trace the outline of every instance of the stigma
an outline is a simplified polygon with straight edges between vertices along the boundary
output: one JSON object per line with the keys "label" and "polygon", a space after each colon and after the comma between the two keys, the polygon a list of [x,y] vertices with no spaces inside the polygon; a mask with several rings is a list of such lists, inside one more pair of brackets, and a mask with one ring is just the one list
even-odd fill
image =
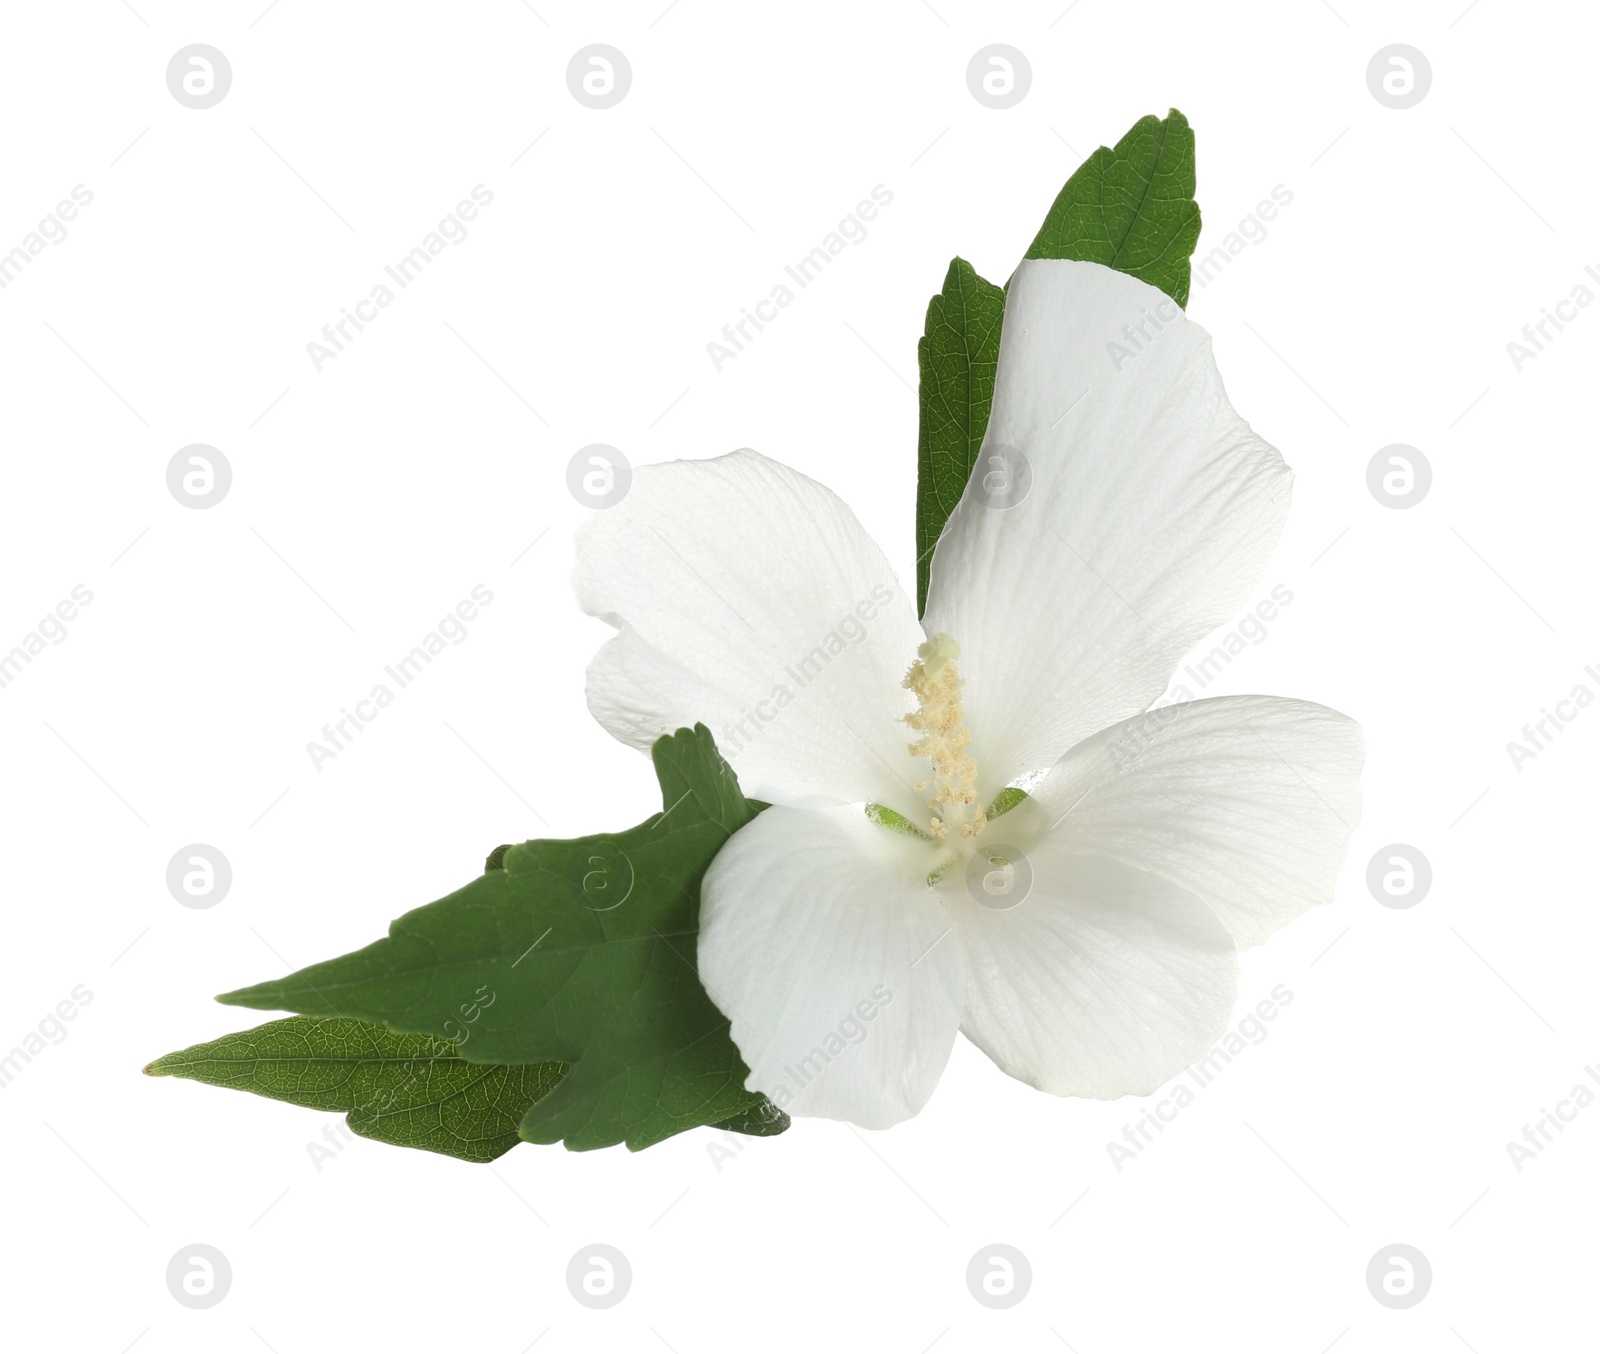
{"label": "stigma", "polygon": [[951,635],[941,632],[921,644],[902,684],[917,698],[918,709],[903,718],[919,737],[907,747],[913,757],[927,757],[932,765],[932,777],[917,784],[917,791],[924,794],[931,813],[930,836],[955,848],[970,847],[982,833],[987,820],[985,811],[977,805],[977,763],[969,752],[971,737],[965,723],[962,693],[964,683],[957,665],[961,648]]}

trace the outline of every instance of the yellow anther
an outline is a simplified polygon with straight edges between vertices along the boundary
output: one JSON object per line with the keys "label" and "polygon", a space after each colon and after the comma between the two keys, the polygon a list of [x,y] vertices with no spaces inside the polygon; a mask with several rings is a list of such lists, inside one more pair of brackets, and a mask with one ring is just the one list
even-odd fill
{"label": "yellow anther", "polygon": [[977,806],[977,764],[968,752],[971,739],[965,724],[962,696],[963,682],[955,661],[961,650],[951,635],[940,632],[918,647],[918,659],[911,664],[903,685],[917,697],[919,709],[904,719],[921,736],[908,746],[912,756],[929,758],[934,771],[931,780],[918,785],[919,792],[931,783],[933,792],[926,802],[933,813],[930,831],[935,838],[977,839],[987,822],[983,809]]}

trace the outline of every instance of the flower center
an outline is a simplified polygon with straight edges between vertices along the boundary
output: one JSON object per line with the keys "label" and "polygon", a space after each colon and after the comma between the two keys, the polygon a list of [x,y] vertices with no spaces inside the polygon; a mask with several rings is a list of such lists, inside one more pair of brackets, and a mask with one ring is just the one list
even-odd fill
{"label": "flower center", "polygon": [[918,699],[918,710],[905,716],[906,723],[920,735],[908,748],[914,757],[926,757],[932,762],[932,777],[917,784],[931,811],[930,836],[952,848],[952,857],[969,855],[987,824],[986,812],[977,805],[977,763],[968,750],[972,739],[965,723],[962,695],[963,681],[956,663],[961,649],[952,636],[941,632],[920,645],[902,685]]}

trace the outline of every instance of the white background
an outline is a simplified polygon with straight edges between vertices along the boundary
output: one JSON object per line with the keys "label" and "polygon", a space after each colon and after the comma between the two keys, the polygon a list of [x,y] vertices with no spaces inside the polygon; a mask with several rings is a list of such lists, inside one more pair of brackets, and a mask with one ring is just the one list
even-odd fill
{"label": "white background", "polygon": [[[1600,1062],[1591,836],[1598,707],[1518,771],[1505,744],[1600,664],[1593,600],[1595,310],[1516,372],[1505,345],[1600,264],[1590,125],[1597,24],[1577,7],[1466,0],[1002,5],[943,0],[789,6],[488,0],[453,6],[87,0],[7,9],[0,65],[5,141],[0,250],[17,245],[79,183],[94,201],[0,293],[5,445],[0,648],[9,649],[79,583],[94,600],[0,695],[6,865],[0,1047],[19,1041],[80,983],[93,999],[3,1092],[5,1343],[70,1351],[579,1350],[1011,1350],[1512,1351],[1588,1343],[1599,1107],[1584,1112],[1518,1173],[1505,1147]],[[1173,105],[1196,127],[1204,253],[1282,183],[1294,201],[1193,300],[1238,408],[1297,470],[1295,508],[1268,577],[1295,600],[1209,691],[1292,694],[1343,709],[1367,728],[1366,807],[1335,902],[1246,956],[1238,1016],[1280,982],[1294,995],[1269,1032],[1120,1173],[1106,1150],[1143,1105],[1053,1100],[1007,1079],[964,1041],[924,1115],[884,1135],[813,1120],[716,1166],[702,1131],[639,1154],[519,1147],[489,1169],[359,1140],[317,1171],[306,1148],[336,1117],[139,1072],[150,1058],[255,1021],[209,996],[369,942],[397,914],[466,882],[497,842],[626,826],[657,807],[649,766],[588,719],[582,671],[607,629],[578,613],[567,582],[578,507],[564,485],[572,452],[605,441],[638,463],[753,446],[834,486],[911,579],[917,335],[952,253],[1002,281],[1083,154]],[[478,583],[495,595],[469,632],[341,755],[315,771],[305,746]],[[719,374],[704,347],[879,183],[895,194],[868,234]],[[305,349],[478,183],[495,195],[469,232],[319,373]],[[232,892],[210,911],[178,907],[163,881],[169,857],[188,842],[213,843],[233,864]],[[635,1273],[626,1301],[596,1313],[568,1296],[567,1259],[593,1241],[623,1249]],[[1002,1241],[1030,1257],[1033,1291],[1008,1312],[976,1304],[963,1278],[974,1251]],[[1363,882],[1368,859],[1398,841],[1432,860],[1433,890],[1411,910],[1380,908]],[[167,1260],[195,1241],[222,1249],[235,1274],[226,1300],[197,1313],[168,1295]],[[1034,85],[1014,109],[985,109],[966,90],[967,60],[992,41],[1026,52]],[[1396,512],[1368,493],[1366,463],[1388,442],[1420,447],[1435,473],[1425,502]],[[1368,1259],[1396,1241],[1422,1249],[1435,1276],[1421,1305],[1393,1312],[1367,1293]],[[234,486],[215,509],[187,510],[166,489],[168,459],[194,441],[226,453]],[[626,53],[634,85],[618,107],[594,112],[567,91],[567,60],[593,41]],[[218,106],[196,112],[168,94],[167,60],[194,41],[226,52],[234,84]],[[1397,41],[1428,55],[1434,84],[1416,108],[1388,110],[1366,88],[1368,58]]]}

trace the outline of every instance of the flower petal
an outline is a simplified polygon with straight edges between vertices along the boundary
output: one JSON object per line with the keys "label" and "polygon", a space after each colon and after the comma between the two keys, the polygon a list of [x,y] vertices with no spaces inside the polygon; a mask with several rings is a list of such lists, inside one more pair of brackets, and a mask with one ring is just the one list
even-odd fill
{"label": "flower petal", "polygon": [[1160,877],[1103,857],[1071,855],[1048,839],[1028,855],[1033,872],[1032,890],[1016,907],[996,912],[968,899],[959,912],[966,967],[966,1007],[961,1030],[1007,1073],[1052,1094],[1104,1099],[1149,1093],[1207,1053],[1226,1028],[1236,995],[1237,955],[1226,929],[1201,901]]}
{"label": "flower petal", "polygon": [[642,750],[679,727],[705,722],[748,795],[779,803],[836,804],[877,800],[920,809],[902,716],[915,705],[900,684],[923,636],[908,599],[881,552],[845,504],[823,485],[751,451],[637,468],[627,497],[580,527],[574,580],[582,607],[622,631],[602,648],[587,670],[590,711],[613,736]]}
{"label": "flower petal", "polygon": [[949,1056],[962,1017],[961,955],[948,913],[926,885],[927,843],[897,836],[868,821],[860,809],[807,810],[772,807],[734,834],[717,855],[703,880],[698,965],[709,994],[732,1022],[731,1035],[752,1072],[746,1086],[764,1092],[791,1114],[846,1120],[866,1128],[887,1128],[918,1113],[933,1091]]}
{"label": "flower petal", "polygon": [[1064,845],[1106,855],[1163,875],[1203,899],[1228,927],[1241,947],[1258,943],[1314,904],[1330,902],[1352,831],[1359,821],[1364,739],[1358,724],[1335,711],[1309,702],[1260,696],[1234,696],[1176,704],[1149,711],[1077,744],[1033,790],[1034,798]]}
{"label": "flower petal", "polygon": [[[1021,775],[1045,769],[1081,738],[1144,709],[1162,692],[1183,653],[1239,610],[1269,559],[1287,512],[1292,475],[1282,460],[1230,407],[1214,363],[1209,336],[1158,289],[1101,265],[1058,260],[1022,262],[1009,284],[995,393],[983,451],[934,557],[924,622],[928,632],[948,631],[961,643],[969,717],[988,794]],[[994,462],[1015,447],[1025,459],[1032,486],[1014,506],[984,487],[1020,489],[1018,473]]]}

